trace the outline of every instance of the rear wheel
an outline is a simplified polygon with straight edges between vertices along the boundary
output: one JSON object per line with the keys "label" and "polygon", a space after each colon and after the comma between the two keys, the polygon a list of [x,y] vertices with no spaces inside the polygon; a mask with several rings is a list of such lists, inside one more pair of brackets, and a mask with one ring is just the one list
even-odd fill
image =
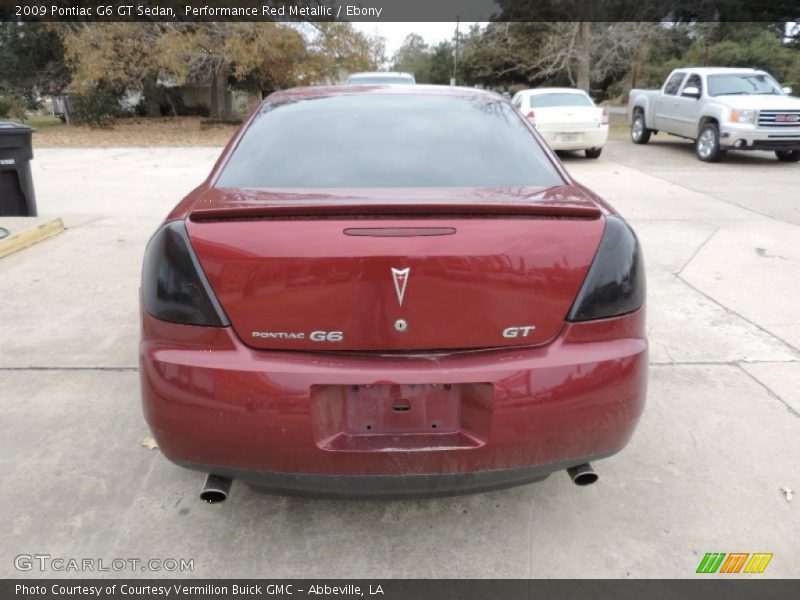
{"label": "rear wheel", "polygon": [[800,150],[793,150],[789,151],[785,150],[779,150],[775,152],[775,153],[779,161],[786,162],[800,162]]}
{"label": "rear wheel", "polygon": [[598,159],[602,152],[602,148],[591,148],[593,149],[588,149],[584,150],[586,158],[591,159]]}
{"label": "rear wheel", "polygon": [[714,123],[707,123],[701,127],[700,132],[695,144],[696,153],[699,160],[706,162],[717,162],[725,155],[726,151],[721,148],[719,142],[719,131],[718,126]]}
{"label": "rear wheel", "polygon": [[631,138],[634,143],[639,144],[645,144],[649,141],[652,131],[646,127],[646,125],[643,112],[640,111],[634,114],[632,125],[631,123]]}

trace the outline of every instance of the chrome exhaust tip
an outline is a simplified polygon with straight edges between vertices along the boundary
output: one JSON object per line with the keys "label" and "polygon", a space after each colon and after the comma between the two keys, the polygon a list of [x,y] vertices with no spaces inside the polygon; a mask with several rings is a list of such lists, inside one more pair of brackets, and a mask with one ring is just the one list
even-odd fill
{"label": "chrome exhaust tip", "polygon": [[229,478],[212,474],[209,474],[200,494],[200,499],[210,504],[220,503],[225,501],[229,494],[232,483],[232,480]]}
{"label": "chrome exhaust tip", "polygon": [[580,486],[586,486],[594,483],[600,478],[589,463],[585,463],[567,469],[567,472],[574,484]]}

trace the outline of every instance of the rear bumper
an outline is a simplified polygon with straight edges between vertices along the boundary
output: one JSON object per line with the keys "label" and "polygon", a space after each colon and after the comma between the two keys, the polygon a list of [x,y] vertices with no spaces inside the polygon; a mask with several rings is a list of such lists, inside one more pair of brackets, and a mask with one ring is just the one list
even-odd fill
{"label": "rear bumper", "polygon": [[181,466],[206,473],[212,473],[245,482],[255,491],[282,495],[306,497],[358,499],[366,498],[403,499],[436,497],[485,492],[537,482],[546,479],[551,473],[581,464],[602,459],[606,455],[597,455],[583,459],[528,467],[458,473],[414,474],[410,475],[319,475],[245,470],[179,461],[174,461]]}
{"label": "rear bumper", "polygon": [[[647,379],[647,345],[644,335],[644,315],[642,310],[622,317],[581,324],[567,324],[555,340],[545,346],[419,357],[255,351],[242,344],[230,329],[186,326],[164,323],[144,314],[140,367],[144,414],[165,457],[184,466],[236,478],[273,491],[335,495],[428,495],[480,491],[543,479],[550,472],[616,453],[628,443],[644,407]],[[461,400],[459,435],[469,443],[452,444],[453,434],[384,434],[379,436],[347,431],[338,412],[342,407],[313,392],[320,386],[358,386],[394,384],[464,384],[466,389],[478,381],[482,392]],[[331,439],[351,439],[361,443],[332,443]]]}
{"label": "rear bumper", "polygon": [[[601,148],[605,145],[608,135],[608,126],[586,130],[574,131],[570,131],[556,128],[537,128],[539,132],[545,139],[550,147],[555,150],[583,150],[588,149]],[[572,141],[564,141],[563,135],[576,136],[576,139]]]}

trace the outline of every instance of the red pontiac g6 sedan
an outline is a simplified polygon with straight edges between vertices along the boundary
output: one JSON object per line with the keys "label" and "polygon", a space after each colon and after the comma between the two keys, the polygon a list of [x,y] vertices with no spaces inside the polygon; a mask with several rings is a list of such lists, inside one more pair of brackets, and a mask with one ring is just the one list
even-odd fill
{"label": "red pontiac g6 sedan", "polygon": [[201,497],[208,501],[224,501],[233,478],[269,492],[334,496],[426,496],[474,492],[536,481],[565,468],[579,485],[597,479],[588,462],[617,453],[630,439],[644,406],[647,380],[647,346],[644,323],[645,276],[639,242],[628,224],[605,202],[573,180],[525,118],[500,96],[470,88],[366,86],[296,89],[271,94],[228,145],[207,180],[178,204],[147,246],[142,279],[141,384],[145,416],[164,454],[177,464],[210,474]]}

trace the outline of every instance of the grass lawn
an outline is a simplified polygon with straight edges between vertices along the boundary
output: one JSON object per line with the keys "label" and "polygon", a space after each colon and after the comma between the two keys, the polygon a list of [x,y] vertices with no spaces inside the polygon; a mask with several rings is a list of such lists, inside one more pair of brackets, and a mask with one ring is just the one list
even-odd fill
{"label": "grass lawn", "polygon": [[37,129],[33,136],[33,148],[75,147],[153,147],[222,146],[227,143],[238,127],[231,125],[219,125],[207,126],[201,124],[202,117],[146,118],[126,118],[117,120],[113,126],[108,128],[93,128],[86,126],[66,125],[57,118],[49,116],[35,116],[26,120],[25,124]]}
{"label": "grass lawn", "polygon": [[[43,129],[62,126],[63,124],[59,118],[48,115],[44,116],[33,116],[27,119],[24,123],[26,125],[32,127],[38,131]],[[15,123],[20,121],[12,119]]]}
{"label": "grass lawn", "polygon": [[[224,146],[237,129],[235,125],[201,125],[201,117],[143,118],[131,118],[119,119],[111,128],[93,128],[86,126],[66,125],[57,118],[49,116],[35,116],[26,120],[25,124],[37,129],[33,137],[34,148],[73,147],[158,147]],[[629,127],[623,114],[610,114],[609,141],[629,140]]]}
{"label": "grass lawn", "polygon": [[610,114],[609,135],[608,137],[609,141],[624,141],[629,140],[630,133],[629,132],[629,126],[626,120],[626,115],[622,114]]}

